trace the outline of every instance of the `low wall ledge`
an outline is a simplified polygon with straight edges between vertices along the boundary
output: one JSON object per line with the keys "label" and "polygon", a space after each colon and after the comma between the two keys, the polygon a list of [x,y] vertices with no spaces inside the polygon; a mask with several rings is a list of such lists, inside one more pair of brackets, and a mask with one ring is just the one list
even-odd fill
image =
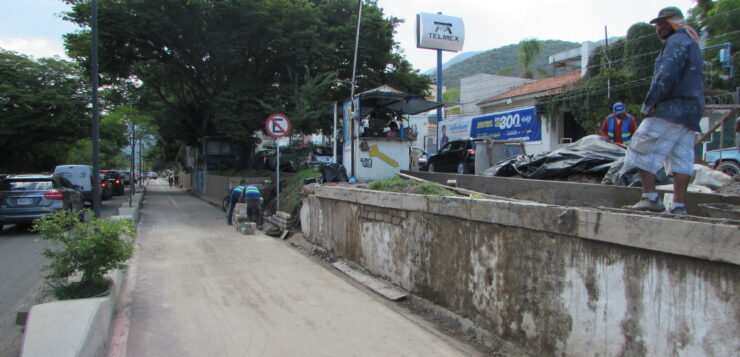
{"label": "low wall ledge", "polygon": [[558,206],[519,200],[499,200],[444,196],[430,196],[387,192],[356,188],[323,185],[314,187],[316,198],[335,200],[390,209],[427,213],[502,225],[555,233],[572,237],[592,240],[672,254],[682,255],[700,259],[723,262],[740,265],[740,226],[723,221],[703,218],[687,219],[637,214],[606,209]]}

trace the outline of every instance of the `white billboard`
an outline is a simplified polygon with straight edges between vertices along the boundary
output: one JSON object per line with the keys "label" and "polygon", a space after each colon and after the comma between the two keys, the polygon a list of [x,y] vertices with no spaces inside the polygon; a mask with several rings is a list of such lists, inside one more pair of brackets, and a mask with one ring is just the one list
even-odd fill
{"label": "white billboard", "polygon": [[416,32],[417,48],[436,49],[455,52],[462,50],[464,41],[465,32],[462,18],[439,14],[421,13],[416,16]]}

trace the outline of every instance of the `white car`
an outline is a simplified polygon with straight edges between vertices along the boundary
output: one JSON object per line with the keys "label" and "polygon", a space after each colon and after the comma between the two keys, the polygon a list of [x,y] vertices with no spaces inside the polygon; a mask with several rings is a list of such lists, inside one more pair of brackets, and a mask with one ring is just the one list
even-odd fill
{"label": "white car", "polygon": [[333,153],[333,148],[330,146],[313,146],[311,150],[310,160],[308,162],[308,166],[312,168],[317,169],[321,167],[321,165],[326,164],[332,163]]}

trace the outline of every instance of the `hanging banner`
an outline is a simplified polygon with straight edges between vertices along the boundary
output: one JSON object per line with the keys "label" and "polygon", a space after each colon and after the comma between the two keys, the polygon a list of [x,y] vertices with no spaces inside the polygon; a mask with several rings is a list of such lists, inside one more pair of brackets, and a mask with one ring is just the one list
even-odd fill
{"label": "hanging banner", "polygon": [[516,139],[529,142],[542,140],[541,122],[536,116],[534,106],[506,112],[490,114],[485,116],[473,118],[471,123],[470,136],[477,139],[510,140]]}
{"label": "hanging banner", "polygon": [[447,142],[459,139],[464,139],[470,137],[471,127],[471,118],[457,118],[455,119],[449,119],[438,123],[437,127],[438,133],[438,148],[443,147]]}

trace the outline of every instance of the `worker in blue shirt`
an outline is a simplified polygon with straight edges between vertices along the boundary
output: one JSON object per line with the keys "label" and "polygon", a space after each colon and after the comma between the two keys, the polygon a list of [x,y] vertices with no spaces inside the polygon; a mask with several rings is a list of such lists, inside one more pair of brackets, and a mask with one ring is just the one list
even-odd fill
{"label": "worker in blue shirt", "polygon": [[227,217],[227,221],[228,225],[232,225],[233,214],[236,203],[243,201],[246,193],[247,188],[245,180],[241,180],[239,185],[232,189],[230,196],[230,201],[228,213]]}
{"label": "worker in blue shirt", "polygon": [[256,223],[261,226],[262,212],[262,205],[264,201],[261,195],[260,191],[258,187],[254,185],[246,185],[245,195],[247,206],[247,213],[248,219]]}

